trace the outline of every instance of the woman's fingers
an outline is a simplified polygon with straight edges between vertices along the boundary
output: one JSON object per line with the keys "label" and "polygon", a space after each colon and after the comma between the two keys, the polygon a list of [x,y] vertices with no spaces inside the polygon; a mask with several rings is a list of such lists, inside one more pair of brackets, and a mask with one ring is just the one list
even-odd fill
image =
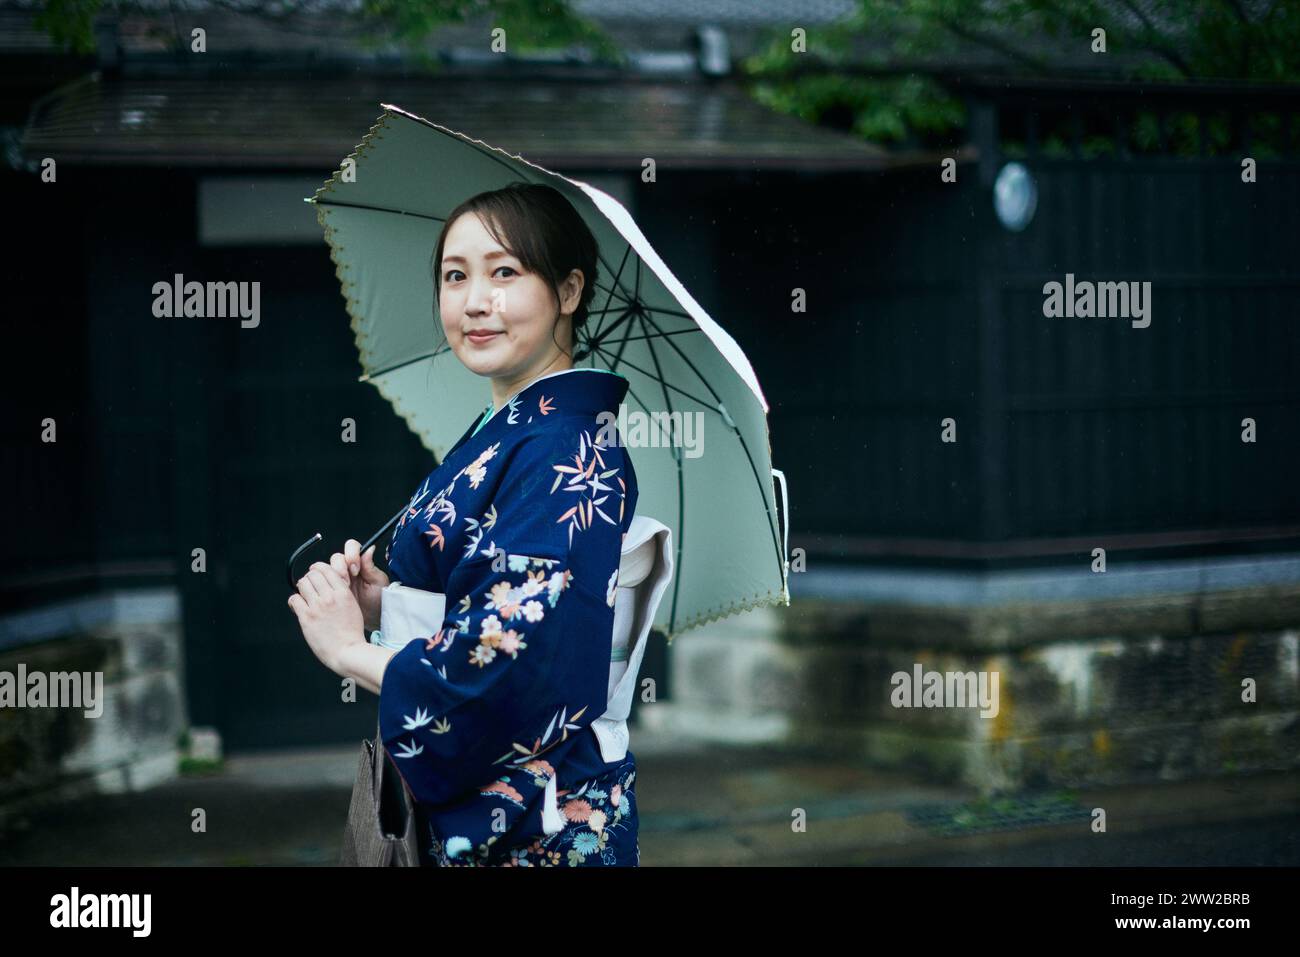
{"label": "woman's fingers", "polygon": [[360,542],[355,539],[350,539],[345,542],[344,551],[346,562],[353,575],[357,574],[360,570],[361,566],[360,555]]}
{"label": "woman's fingers", "polygon": [[328,593],[347,590],[348,586],[346,578],[340,578],[339,574],[329,565],[318,561],[311,565],[308,574],[322,597]]}
{"label": "woman's fingers", "polygon": [[375,545],[371,545],[362,556],[361,560],[362,578],[368,582],[387,585],[388,581],[386,574],[377,568],[374,561]]}
{"label": "woman's fingers", "polygon": [[341,553],[335,552],[330,559],[330,567],[343,579],[348,581],[350,577],[348,559]]}
{"label": "woman's fingers", "polygon": [[310,576],[310,571],[300,578],[297,583],[297,588],[299,593],[309,606],[318,598],[319,593],[315,585]]}

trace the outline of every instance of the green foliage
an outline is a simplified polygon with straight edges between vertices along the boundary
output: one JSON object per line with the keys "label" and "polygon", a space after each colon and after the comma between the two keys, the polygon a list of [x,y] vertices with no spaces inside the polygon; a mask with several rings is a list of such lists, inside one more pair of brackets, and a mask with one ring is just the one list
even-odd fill
{"label": "green foliage", "polygon": [[224,759],[202,759],[185,756],[181,756],[178,767],[179,773],[184,776],[202,776],[218,773],[224,769]]}
{"label": "green foliage", "polygon": [[506,30],[507,54],[558,50],[583,46],[596,58],[616,62],[622,59],[623,54],[610,38],[593,23],[575,14],[566,0],[365,0],[363,8],[367,18],[381,27],[382,40],[393,36],[413,51],[444,25],[464,23],[490,13],[492,23],[483,38],[485,49],[490,41],[490,30],[499,27]]}
{"label": "green foliage", "polygon": [[[466,23],[486,16],[506,30],[507,54],[584,47],[592,57],[617,62],[624,56],[611,39],[593,23],[573,13],[567,0],[364,0],[356,20],[369,32],[362,45],[374,48],[395,40],[407,46],[411,59],[432,68],[437,62],[419,47],[443,26]],[[104,4],[102,0],[49,0],[34,21],[62,50],[86,55],[95,52],[94,19],[100,12],[161,14],[155,6],[147,9],[128,1]],[[214,5],[277,22],[286,22],[308,5],[287,0],[272,7],[214,0]],[[490,32],[484,32],[483,43],[486,50],[491,39]]]}
{"label": "green foliage", "polygon": [[[1269,83],[1300,83],[1300,15],[1293,4],[1278,1],[1252,17],[1237,0],[1165,0],[1155,5],[1124,0],[861,0],[854,16],[840,23],[807,29],[806,52],[794,52],[788,27],[775,30],[766,48],[742,63],[760,101],[790,114],[850,131],[877,142],[908,146],[954,145],[965,137],[965,114],[958,100],[924,74],[931,69],[951,68],[959,58],[978,52],[1014,75],[1047,77],[1060,74],[1060,67],[1038,49],[1076,43],[1081,53],[1089,51],[1094,28],[1105,29],[1108,54],[1116,65],[1098,76],[1159,81],[1235,79]],[[1173,152],[1197,153],[1200,135],[1195,116],[1170,117],[1166,130],[1166,148]],[[1154,115],[1146,115],[1127,132],[1130,150],[1154,150],[1160,143]],[[1260,156],[1270,154],[1279,132],[1277,114],[1261,114],[1251,126],[1260,141]],[[1110,131],[1086,131],[1081,150],[1084,156],[1112,155],[1118,147]],[[1064,131],[1041,131],[1040,146],[1049,155],[1069,155],[1070,136]],[[1231,141],[1227,118],[1213,118],[1207,126],[1207,142],[1212,153]]]}
{"label": "green foliage", "polygon": [[65,51],[83,55],[95,52],[93,21],[101,6],[101,0],[48,0],[37,13],[33,21],[36,27],[47,32],[55,44]]}
{"label": "green foliage", "polygon": [[1087,810],[1078,803],[1077,793],[1071,789],[1044,793],[1003,795],[977,798],[962,804],[932,809],[920,817],[919,823],[938,833],[951,836],[985,832],[1013,830],[1030,827],[1079,821],[1087,817]]}
{"label": "green foliage", "polygon": [[950,129],[962,127],[965,121],[965,106],[929,78],[913,75],[896,77],[867,78],[831,74],[810,76],[793,83],[759,82],[750,89],[757,101],[777,110],[817,123],[841,127],[866,139],[878,142],[903,142],[931,133],[941,135]]}
{"label": "green foliage", "polygon": [[[1233,79],[1275,83],[1300,82],[1300,13],[1294,4],[1279,0],[1252,16],[1238,0],[1160,0],[1155,4],[1124,0],[859,0],[854,16],[839,23],[806,28],[807,52],[792,51],[792,24],[776,30],[766,48],[741,63],[756,99],[774,109],[877,142],[907,147],[952,147],[966,139],[965,105],[929,75],[931,70],[954,66],[957,57],[979,52],[1017,74],[1048,77],[1060,72],[1058,64],[1040,51],[1046,40],[1088,51],[1095,27],[1106,30],[1108,54],[1116,65],[1105,76],[1159,81]],[[413,61],[435,70],[438,62],[422,47],[440,28],[485,17],[506,30],[507,54],[581,48],[591,57],[620,63],[624,55],[596,25],[572,12],[569,0],[364,0],[358,18],[370,31],[364,43],[372,48],[397,39]],[[49,0],[35,20],[62,48],[84,54],[94,52],[93,22],[103,0]],[[1260,159],[1278,155],[1285,130],[1279,114],[1264,112],[1251,116],[1252,149]],[[1167,117],[1164,148],[1174,153],[1197,153],[1201,136],[1196,115]],[[1137,115],[1124,134],[1130,151],[1156,151],[1161,142],[1155,114]],[[1112,156],[1118,149],[1112,129],[1086,129],[1081,149],[1083,156]],[[281,21],[291,18],[300,5],[290,1],[269,8],[215,1],[220,5]],[[1069,155],[1070,131],[1050,128],[1040,131],[1040,147],[1050,155]],[[1211,154],[1232,142],[1227,118],[1210,118],[1205,137]],[[122,14],[140,9],[139,4],[112,1],[107,7]],[[1010,151],[1025,148],[1012,140]]]}

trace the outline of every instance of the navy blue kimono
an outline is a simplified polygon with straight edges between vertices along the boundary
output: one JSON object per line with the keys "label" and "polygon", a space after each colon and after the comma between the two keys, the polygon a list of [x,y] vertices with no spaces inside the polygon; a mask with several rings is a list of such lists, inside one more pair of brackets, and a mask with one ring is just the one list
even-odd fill
{"label": "navy blue kimono", "polygon": [[[379,711],[381,737],[416,799],[423,860],[430,866],[638,864],[634,755],[606,764],[591,724],[606,711],[616,587],[622,540],[632,520],[637,498],[636,473],[604,411],[616,416],[629,382],[616,373],[580,368],[535,379],[493,414],[491,404],[417,489],[394,532],[386,557],[393,581],[447,595],[443,627],[435,634],[410,642],[392,657],[383,675]],[[555,781],[548,818],[553,834],[543,826],[544,797],[553,777]]]}

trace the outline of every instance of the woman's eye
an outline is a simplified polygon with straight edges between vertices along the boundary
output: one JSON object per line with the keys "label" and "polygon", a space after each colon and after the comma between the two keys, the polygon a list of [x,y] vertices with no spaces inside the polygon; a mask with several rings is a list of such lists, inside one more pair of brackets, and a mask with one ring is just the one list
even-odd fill
{"label": "woman's eye", "polygon": [[[457,281],[455,277],[462,274],[460,270],[449,270],[444,276],[444,281],[448,281],[450,282]],[[509,270],[511,274],[519,274],[512,267],[506,266],[500,266],[495,272],[499,272],[502,270]]]}

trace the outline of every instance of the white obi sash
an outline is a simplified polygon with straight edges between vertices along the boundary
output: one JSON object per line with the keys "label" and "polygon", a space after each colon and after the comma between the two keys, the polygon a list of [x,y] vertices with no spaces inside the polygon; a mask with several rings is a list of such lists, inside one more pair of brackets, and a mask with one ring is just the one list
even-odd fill
{"label": "white obi sash", "polygon": [[[606,712],[592,723],[591,728],[599,742],[602,758],[606,763],[623,760],[629,744],[628,718],[647,641],[662,596],[672,578],[673,567],[671,529],[652,518],[635,515],[623,542],[614,603],[611,655]],[[543,829],[548,836],[561,830],[565,823],[558,811],[556,777],[552,776],[547,786],[543,807]]]}
{"label": "white obi sash", "polygon": [[446,595],[442,593],[437,593],[392,582],[381,592],[381,629],[372,633],[370,640],[373,644],[399,651],[416,637],[428,637],[436,635],[444,624]]}
{"label": "white obi sash", "polygon": [[[630,744],[627,724],[640,667],[659,603],[672,577],[673,567],[671,529],[651,517],[634,516],[623,544],[614,602],[614,615],[606,711],[590,725],[606,763],[623,760]],[[414,638],[435,635],[443,626],[446,596],[393,582],[383,590],[381,601],[381,629],[371,634],[371,643],[398,650]],[[566,824],[558,811],[556,778],[554,774],[548,783],[543,804],[543,828],[547,835],[559,832]]]}

